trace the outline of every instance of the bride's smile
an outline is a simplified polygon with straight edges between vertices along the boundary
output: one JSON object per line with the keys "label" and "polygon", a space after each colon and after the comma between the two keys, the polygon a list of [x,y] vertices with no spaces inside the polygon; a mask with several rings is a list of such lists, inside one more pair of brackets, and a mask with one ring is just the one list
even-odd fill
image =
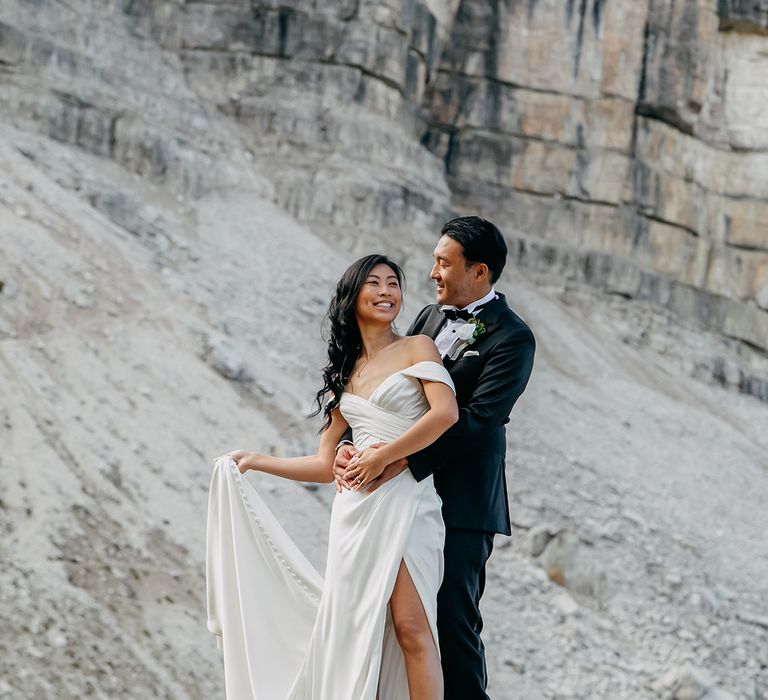
{"label": "bride's smile", "polygon": [[387,264],[380,264],[372,268],[358,294],[355,306],[355,310],[358,321],[389,324],[396,318],[401,308],[401,291],[398,279],[393,270]]}

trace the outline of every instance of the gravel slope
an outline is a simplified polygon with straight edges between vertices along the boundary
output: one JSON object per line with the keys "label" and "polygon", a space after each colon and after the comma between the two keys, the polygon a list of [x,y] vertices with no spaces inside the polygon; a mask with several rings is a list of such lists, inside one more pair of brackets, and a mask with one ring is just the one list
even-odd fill
{"label": "gravel slope", "polygon": [[[323,358],[319,327],[332,284],[351,258],[248,189],[227,188],[198,200],[181,202],[108,162],[2,126],[0,144],[0,547],[0,698],[223,698],[221,661],[204,624],[204,522],[211,458],[240,445],[290,454],[312,448],[316,424],[305,419]],[[623,300],[598,299],[582,289],[544,286],[509,268],[500,287],[538,336],[538,354],[533,378],[509,425],[509,480],[515,526],[513,538],[497,538],[484,604],[491,689],[494,698],[545,698],[768,697],[768,560],[763,534],[768,526],[768,440],[766,404],[696,378],[690,359],[738,353],[716,338],[693,333],[651,309]],[[265,497],[321,569],[332,487],[312,489],[264,477]],[[428,300],[429,239],[396,242],[408,252],[409,292],[403,324]],[[96,192],[119,193],[126,203],[121,225],[89,205]],[[368,238],[367,249],[388,250],[390,241]]]}

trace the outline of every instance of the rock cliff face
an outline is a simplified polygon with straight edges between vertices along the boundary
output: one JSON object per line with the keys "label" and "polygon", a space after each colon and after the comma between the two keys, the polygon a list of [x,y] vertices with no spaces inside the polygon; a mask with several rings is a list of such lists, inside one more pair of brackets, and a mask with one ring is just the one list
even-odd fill
{"label": "rock cliff face", "polygon": [[620,294],[652,299],[710,327],[763,348],[768,347],[768,170],[768,59],[766,55],[766,4],[661,0],[626,2],[589,1],[530,2],[461,2],[435,81],[428,91],[431,147],[444,158],[455,205],[465,211],[481,208],[490,217],[510,223],[520,236],[517,256],[551,266]]}
{"label": "rock cliff face", "polygon": [[[207,0],[6,0],[0,4],[0,533],[0,698],[211,698],[223,695],[220,661],[204,626],[204,518],[210,459],[228,448],[243,447],[297,454],[313,449],[315,425],[304,420],[323,358],[318,329],[332,283],[357,252],[381,249],[405,261],[410,284],[402,325],[432,296],[425,275],[439,224],[455,212],[479,211],[501,223],[514,257],[500,286],[536,331],[539,346],[535,375],[510,424],[508,452],[514,525],[523,536],[497,542],[484,605],[493,698],[653,698],[703,694],[762,698],[766,685],[766,514],[764,405],[717,383],[768,399],[766,372],[767,3],[690,0],[423,0]],[[322,571],[331,490],[261,479],[264,497]]]}
{"label": "rock cliff face", "polygon": [[275,200],[290,213],[334,239],[366,247],[374,234],[387,234],[392,242],[434,231],[452,212],[479,211],[503,225],[520,263],[598,285],[611,292],[654,301],[692,321],[764,349],[768,348],[768,8],[764,1],[662,0],[627,2],[600,0],[429,0],[355,0],[278,2],[135,0],[111,3],[92,1],[67,6],[8,2],[0,21],[0,48],[6,68],[4,117],[80,147],[193,197],[233,179],[232,171],[266,173]]}
{"label": "rock cliff face", "polygon": [[353,239],[375,230],[430,229],[447,210],[450,198],[441,161],[418,143],[424,126],[419,112],[427,75],[439,58],[439,26],[435,17],[423,3],[386,2],[256,3],[190,3],[176,11],[180,34],[165,46],[179,54],[189,85],[201,99],[213,104],[218,111],[230,117],[257,158],[268,160],[278,202],[292,214],[340,238]]}

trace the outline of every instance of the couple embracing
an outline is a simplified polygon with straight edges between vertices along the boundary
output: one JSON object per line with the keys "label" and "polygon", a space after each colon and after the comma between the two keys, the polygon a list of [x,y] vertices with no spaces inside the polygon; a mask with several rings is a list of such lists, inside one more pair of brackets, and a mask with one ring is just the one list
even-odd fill
{"label": "couple embracing", "polygon": [[[329,307],[328,359],[316,405],[325,420],[315,456],[280,458],[247,451],[233,451],[216,460],[209,498],[207,545],[208,625],[222,647],[228,700],[484,700],[487,681],[479,604],[495,533],[510,534],[505,470],[505,422],[531,374],[535,344],[533,334],[493,287],[504,267],[507,248],[496,226],[478,217],[464,217],[447,222],[435,249],[431,277],[437,286],[437,303],[422,309],[405,337],[396,334],[392,325],[401,308],[402,270],[381,254],[358,259],[341,277]],[[242,474],[251,469],[303,482],[336,482],[337,492],[332,509],[325,578],[321,578]]]}

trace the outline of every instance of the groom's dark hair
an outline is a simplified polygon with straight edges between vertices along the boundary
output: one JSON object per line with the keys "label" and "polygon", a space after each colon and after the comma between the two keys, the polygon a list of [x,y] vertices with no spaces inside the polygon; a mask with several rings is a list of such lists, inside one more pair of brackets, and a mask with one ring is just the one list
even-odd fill
{"label": "groom's dark hair", "polygon": [[495,283],[499,278],[505,266],[507,254],[507,247],[502,234],[494,224],[478,216],[468,216],[454,219],[444,224],[440,234],[450,237],[461,245],[468,265],[479,263],[485,263],[489,269],[491,283]]}

